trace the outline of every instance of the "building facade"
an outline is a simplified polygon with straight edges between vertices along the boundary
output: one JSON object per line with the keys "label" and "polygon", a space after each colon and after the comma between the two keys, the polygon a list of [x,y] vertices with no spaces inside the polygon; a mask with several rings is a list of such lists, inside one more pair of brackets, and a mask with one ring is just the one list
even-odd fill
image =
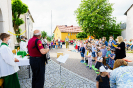
{"label": "building facade", "polygon": [[121,29],[122,31],[121,36],[124,38],[122,39],[126,39],[126,23],[122,23],[121,25]]}
{"label": "building facade", "polygon": [[[11,0],[0,0],[0,33],[9,33],[9,31],[13,33],[14,33],[14,31],[12,25],[12,15],[11,4]],[[14,49],[14,41],[13,36],[15,36],[11,34],[12,43],[10,45],[11,48]]]}
{"label": "building facade", "polygon": [[26,29],[26,32],[22,35],[25,36],[29,39],[33,36],[33,26],[34,20],[29,10],[28,11],[28,12],[22,15],[20,15],[20,19],[21,17],[24,21],[24,25],[23,23],[19,28],[21,28],[22,32],[23,33]]}
{"label": "building facade", "polygon": [[[76,36],[79,32],[81,32],[83,31],[79,28],[81,27],[70,25],[72,26],[62,25],[57,25],[54,31],[54,37],[56,41],[59,37],[61,40],[65,40],[66,36],[67,37],[71,40],[77,39]],[[88,38],[90,37],[89,35]]]}
{"label": "building facade", "polygon": [[130,8],[123,14],[127,16],[126,29],[126,39],[128,40],[133,39],[133,3],[130,7]]}

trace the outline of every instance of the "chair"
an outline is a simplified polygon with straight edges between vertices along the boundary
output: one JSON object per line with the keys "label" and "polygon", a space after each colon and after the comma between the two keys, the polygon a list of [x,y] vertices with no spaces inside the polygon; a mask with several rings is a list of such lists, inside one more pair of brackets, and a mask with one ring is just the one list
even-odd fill
{"label": "chair", "polygon": [[0,87],[3,88],[4,79],[0,79]]}

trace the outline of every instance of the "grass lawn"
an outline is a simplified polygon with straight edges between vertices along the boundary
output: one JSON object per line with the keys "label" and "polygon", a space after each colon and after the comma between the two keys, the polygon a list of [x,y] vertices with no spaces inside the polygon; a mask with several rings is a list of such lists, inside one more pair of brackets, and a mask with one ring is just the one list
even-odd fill
{"label": "grass lawn", "polygon": [[133,51],[126,51],[126,53],[133,53]]}

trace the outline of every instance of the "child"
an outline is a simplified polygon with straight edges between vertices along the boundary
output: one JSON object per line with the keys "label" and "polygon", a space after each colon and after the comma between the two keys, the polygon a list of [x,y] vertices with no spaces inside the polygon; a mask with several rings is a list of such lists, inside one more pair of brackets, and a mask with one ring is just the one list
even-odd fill
{"label": "child", "polygon": [[107,52],[106,45],[103,45],[101,50],[100,50],[102,53],[103,60],[103,64],[106,65],[106,62],[105,57]]}
{"label": "child", "polygon": [[115,55],[115,50],[113,49],[111,49],[111,54],[109,56],[109,61],[108,66],[109,64],[110,69],[113,69],[113,67],[115,60],[114,61]]}
{"label": "child", "polygon": [[60,42],[60,48],[62,48],[62,39]]}
{"label": "child", "polygon": [[107,47],[107,52],[105,57],[106,61],[106,64],[109,68],[108,62],[109,64],[109,55],[111,54],[110,47]]}
{"label": "child", "polygon": [[80,52],[80,44],[79,40],[77,44],[78,48],[78,52]]}
{"label": "child", "polygon": [[58,41],[56,41],[56,50],[58,47]]}
{"label": "child", "polygon": [[53,48],[55,48],[55,42],[53,40]]}
{"label": "child", "polygon": [[15,56],[13,54],[11,48],[7,45],[10,43],[11,43],[10,35],[5,33],[1,33],[0,36],[0,40],[1,38],[2,42],[0,46],[0,78],[4,79],[4,83],[3,84],[4,88],[21,88],[20,85],[17,72],[19,71],[19,68],[16,62],[19,62],[19,60],[15,58]]}
{"label": "child", "polygon": [[76,40],[74,43],[74,49],[76,46]]}
{"label": "child", "polygon": [[49,46],[50,51],[51,49],[51,44],[52,43],[48,42]]}
{"label": "child", "polygon": [[87,59],[86,54],[88,57],[88,54],[87,45],[85,48],[85,58],[84,62],[87,63],[88,62],[88,58]]}
{"label": "child", "polygon": [[112,71],[107,68],[108,67],[101,66],[100,69],[100,76],[99,74],[96,78],[97,83],[96,81],[96,88],[110,88],[109,79],[108,71],[109,72],[110,72]]}
{"label": "child", "polygon": [[84,41],[84,49],[86,47],[86,43]]}
{"label": "child", "polygon": [[81,56],[81,61],[79,62],[84,63],[84,59],[85,49],[82,43],[81,46],[80,50]]}
{"label": "child", "polygon": [[95,39],[95,44],[98,45],[100,45],[97,43],[99,43],[98,39]]}
{"label": "child", "polygon": [[78,42],[76,40],[76,44],[75,48],[77,53],[78,53]]}
{"label": "child", "polygon": [[92,66],[92,51],[89,47],[87,50],[88,50],[89,54],[85,56],[88,58],[88,66],[87,67],[91,66],[90,67],[91,70]]}
{"label": "child", "polygon": [[98,57],[96,61],[97,61],[95,67],[95,68],[99,69],[103,64],[102,63],[103,60],[102,53],[100,50],[98,53]]}
{"label": "child", "polygon": [[95,58],[96,60],[96,49],[95,44],[96,43],[92,42],[92,58],[93,56],[92,60],[93,58],[96,62]]}
{"label": "child", "polygon": [[51,42],[51,49],[53,49],[53,42]]}

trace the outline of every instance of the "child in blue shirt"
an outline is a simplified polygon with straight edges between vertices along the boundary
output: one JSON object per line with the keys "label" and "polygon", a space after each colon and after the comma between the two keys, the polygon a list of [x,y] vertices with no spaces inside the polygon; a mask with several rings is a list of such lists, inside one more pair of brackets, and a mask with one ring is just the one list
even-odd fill
{"label": "child in blue shirt", "polygon": [[108,66],[109,64],[110,69],[113,69],[114,64],[115,60],[114,61],[115,55],[115,50],[113,49],[111,49],[111,54],[109,54],[109,61]]}
{"label": "child in blue shirt", "polygon": [[109,64],[109,55],[111,54],[110,47],[107,47],[107,52],[105,57],[106,61],[106,64],[109,68],[108,62]]}
{"label": "child in blue shirt", "polygon": [[81,56],[81,61],[79,62],[84,63],[84,59],[85,49],[82,43],[81,46],[80,50]]}

